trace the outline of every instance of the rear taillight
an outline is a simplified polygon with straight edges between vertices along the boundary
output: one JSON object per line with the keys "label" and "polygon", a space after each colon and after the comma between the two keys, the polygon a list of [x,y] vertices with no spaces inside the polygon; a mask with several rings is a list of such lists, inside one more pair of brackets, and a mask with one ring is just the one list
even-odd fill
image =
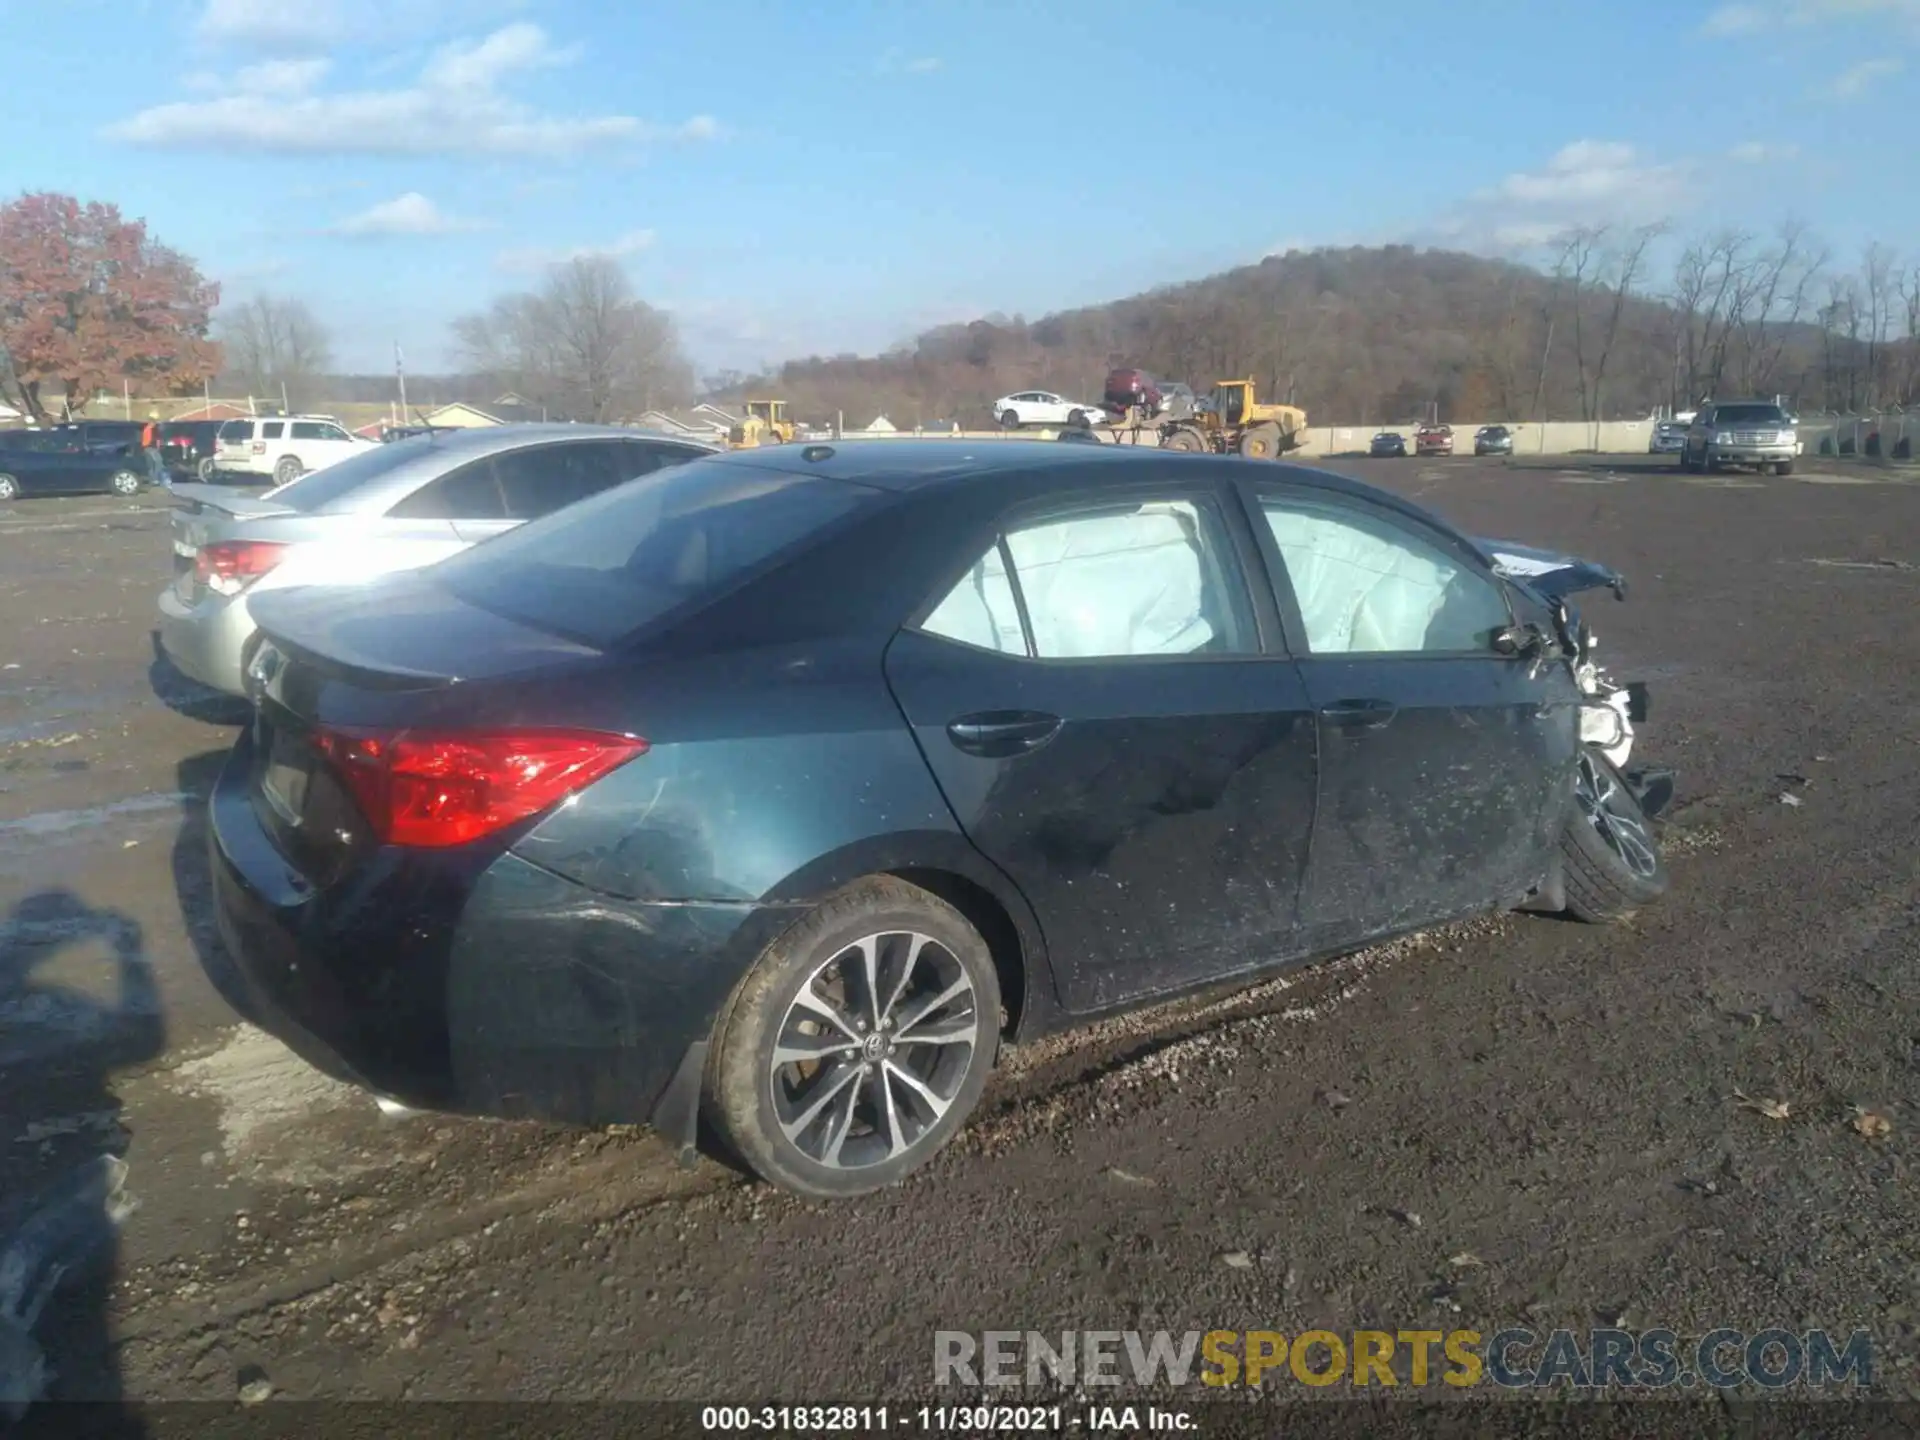
{"label": "rear taillight", "polygon": [[286,545],[272,542],[224,541],[203,547],[196,553],[195,570],[197,582],[203,587],[225,595],[238,594],[254,581],[275,567],[283,557]]}
{"label": "rear taillight", "polygon": [[388,845],[443,849],[476,840],[560,803],[648,748],[646,740],[594,731],[543,730],[432,733],[407,731],[391,734],[346,730],[317,731],[314,744],[344,781],[375,833]]}
{"label": "rear taillight", "polygon": [[265,455],[267,447],[264,442],[256,441],[251,444],[251,453],[258,455]]}

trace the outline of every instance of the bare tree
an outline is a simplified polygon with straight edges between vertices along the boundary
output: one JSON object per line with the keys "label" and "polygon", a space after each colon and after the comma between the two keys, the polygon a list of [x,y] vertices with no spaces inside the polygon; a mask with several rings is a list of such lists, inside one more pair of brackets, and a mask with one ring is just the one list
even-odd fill
{"label": "bare tree", "polygon": [[1916,261],[1900,280],[1899,293],[1904,313],[1903,363],[1901,369],[1898,403],[1905,405],[1920,403],[1920,261]]}
{"label": "bare tree", "polygon": [[1864,361],[1866,394],[1865,402],[1870,408],[1883,402],[1885,391],[1885,371],[1897,286],[1894,278],[1895,252],[1878,241],[1868,245],[1862,257],[1860,290],[1865,302],[1866,350]]}
{"label": "bare tree", "polygon": [[1827,262],[1827,253],[1813,244],[1803,223],[1791,219],[1781,225],[1775,246],[1755,264],[1754,299],[1743,320],[1739,362],[1742,391],[1754,395],[1774,392],[1779,382],[1779,368],[1789,338],[1805,323],[1812,287]]}
{"label": "bare tree", "polygon": [[298,410],[318,398],[319,383],[329,370],[331,355],[328,333],[304,303],[290,298],[262,295],[218,312],[215,328],[224,347],[225,365],[222,383],[252,396],[284,398],[291,409]]}
{"label": "bare tree", "polygon": [[454,321],[455,341],[466,363],[556,413],[580,421],[607,422],[687,400],[694,391],[693,370],[683,351],[672,318],[635,297],[625,271],[611,257],[580,257],[551,267],[538,290],[499,297],[487,311]]}

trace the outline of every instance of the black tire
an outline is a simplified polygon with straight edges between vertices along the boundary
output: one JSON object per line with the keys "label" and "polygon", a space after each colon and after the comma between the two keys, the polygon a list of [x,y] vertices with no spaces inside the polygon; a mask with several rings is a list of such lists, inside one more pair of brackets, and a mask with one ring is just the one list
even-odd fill
{"label": "black tire", "polygon": [[1001,413],[999,423],[1004,430],[1016,430],[1020,428],[1021,422],[1017,411],[1011,407]]}
{"label": "black tire", "polygon": [[1254,426],[1243,432],[1238,444],[1238,453],[1244,458],[1266,460],[1277,458],[1282,448],[1282,436],[1278,425],[1263,424]]}
{"label": "black tire", "polygon": [[196,467],[196,477],[203,483],[212,483],[216,480],[217,466],[213,457],[209,456],[200,459]]}
{"label": "black tire", "polygon": [[17,479],[10,474],[0,473],[0,503],[5,503],[17,499],[20,493],[20,489]]}
{"label": "black tire", "polygon": [[1790,460],[1776,463],[1773,467],[1773,473],[1777,476],[1783,477],[1790,476],[1794,473],[1794,462]]}
{"label": "black tire", "polygon": [[288,455],[276,462],[273,472],[273,480],[276,485],[290,484],[304,473],[304,467],[296,457]]}
{"label": "black tire", "polygon": [[[715,1028],[706,1081],[707,1116],[739,1159],[764,1180],[804,1196],[845,1198],[885,1188],[932,1159],[963,1125],[980,1097],[997,1053],[1002,1009],[996,972],[987,944],[959,912],[933,894],[890,876],[860,881],[822,903],[768,946],[739,984]],[[831,996],[813,982],[847,957],[856,957],[855,980],[841,989],[848,1009],[918,1020],[914,1010],[963,976],[971,990],[940,1031],[966,1037],[937,1044],[901,1042],[902,1058],[874,1050],[884,1028],[859,1019],[862,1048],[848,1055],[775,1065],[776,1043],[850,1043],[853,1029],[795,1031],[796,1003],[804,986],[815,1003]],[[879,1005],[851,993],[866,986],[857,962],[863,940],[877,937],[883,945],[879,991],[886,992],[899,973],[884,964],[888,952],[897,963],[904,951],[885,943],[912,935],[924,938],[893,1005]],[[918,1092],[893,1077],[911,1063],[932,1064]],[[798,1107],[793,1134],[821,1147],[822,1156],[809,1154],[781,1123],[781,1106]],[[941,1091],[944,1109],[936,1112],[916,1095]],[[855,1068],[858,1073],[835,1087],[828,1083],[841,1067]],[[899,1112],[884,1136],[883,1100]],[[829,1097],[850,1092],[854,1098],[844,1110]],[[891,1142],[918,1128],[895,1154]],[[805,1088],[791,1096],[787,1087],[796,1080]]]}
{"label": "black tire", "polygon": [[[1668,877],[1650,823],[1617,770],[1599,751],[1583,746],[1561,847],[1567,911],[1587,924],[1619,923],[1659,898],[1668,889]],[[1640,845],[1633,843],[1630,827],[1637,825]],[[1606,827],[1593,816],[1595,807],[1606,817]]]}
{"label": "black tire", "polygon": [[1206,448],[1204,440],[1196,430],[1183,427],[1175,430],[1164,439],[1162,448],[1183,453],[1203,453]]}
{"label": "black tire", "polygon": [[1087,411],[1083,409],[1076,409],[1070,413],[1067,423],[1070,427],[1082,429],[1091,428],[1092,421]]}

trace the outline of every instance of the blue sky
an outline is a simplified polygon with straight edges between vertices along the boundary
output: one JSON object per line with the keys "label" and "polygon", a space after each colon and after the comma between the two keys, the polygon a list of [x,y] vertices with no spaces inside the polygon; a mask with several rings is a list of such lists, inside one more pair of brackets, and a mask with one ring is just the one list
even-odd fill
{"label": "blue sky", "polygon": [[1287,246],[1402,241],[1511,253],[1570,223],[1770,226],[1797,215],[1845,256],[1875,237],[1910,248],[1920,232],[1920,0],[1614,0],[1215,6],[1143,0],[1124,6],[998,0],[705,5],[658,0],[66,0],[52,9],[0,0],[0,13],[31,10],[31,53],[8,68],[6,174],[11,190],[54,189],[120,204],[240,298],[263,291],[303,298],[328,325],[342,366],[385,370],[397,340],[416,371],[448,361],[448,320],[535,280],[545,260],[595,249],[620,256],[642,296],[674,313],[702,369],[885,346],[933,324],[995,311],[1033,315],[1207,274]]}

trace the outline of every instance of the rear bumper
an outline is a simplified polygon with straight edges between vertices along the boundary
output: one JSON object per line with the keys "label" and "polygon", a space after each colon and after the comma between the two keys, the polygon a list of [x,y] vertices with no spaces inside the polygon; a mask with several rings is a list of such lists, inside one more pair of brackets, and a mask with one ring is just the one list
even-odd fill
{"label": "rear bumper", "polygon": [[229,597],[209,596],[192,605],[182,600],[171,584],[159,594],[159,637],[162,650],[177,669],[198,683],[234,696],[244,694],[241,659],[245,645],[256,629],[243,596]]}
{"label": "rear bumper", "polygon": [[246,788],[252,753],[244,736],[222,772],[209,806],[209,855],[217,920],[255,1020],[321,1071],[408,1106],[477,1115],[582,1124],[659,1123],[686,1057],[707,1040],[722,1004],[753,957],[793,913],[788,907],[624,902],[584,888],[505,851],[379,852],[333,888],[317,890],[292,870],[255,814]]}

